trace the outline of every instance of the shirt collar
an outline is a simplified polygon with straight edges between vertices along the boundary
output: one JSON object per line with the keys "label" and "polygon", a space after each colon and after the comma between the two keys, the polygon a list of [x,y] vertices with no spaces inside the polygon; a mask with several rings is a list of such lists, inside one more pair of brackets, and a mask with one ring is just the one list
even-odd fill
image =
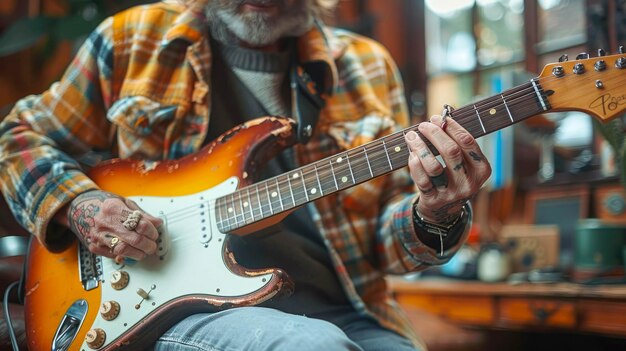
{"label": "shirt collar", "polygon": [[184,6],[184,9],[176,19],[173,24],[165,33],[161,42],[161,50],[166,50],[173,43],[180,40],[188,42],[190,44],[196,43],[202,39],[207,30],[205,15],[203,11],[204,3],[203,1],[195,1],[192,5]]}
{"label": "shirt collar", "polygon": [[306,33],[297,39],[297,46],[299,61],[305,65],[310,63],[321,64],[325,72],[325,75],[323,91],[329,93],[335,90],[338,82],[338,74],[335,61],[343,52],[346,46],[336,38],[330,30],[318,21],[316,21],[313,27]]}

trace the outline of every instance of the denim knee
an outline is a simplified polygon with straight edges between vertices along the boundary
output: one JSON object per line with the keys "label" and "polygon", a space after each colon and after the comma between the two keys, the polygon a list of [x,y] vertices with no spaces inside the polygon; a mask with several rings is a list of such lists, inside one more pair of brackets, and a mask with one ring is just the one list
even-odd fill
{"label": "denim knee", "polygon": [[272,345],[269,349],[290,351],[294,350],[301,351],[362,351],[362,349],[347,336],[341,329],[329,322],[307,318],[306,322],[301,324],[296,321],[291,322],[287,322],[281,330],[276,330],[276,344]]}
{"label": "denim knee", "polygon": [[358,345],[349,339],[343,331],[333,324],[325,321],[297,315],[293,315],[271,309],[258,307],[244,307],[211,314],[203,314],[193,315],[180,322],[163,335],[156,344],[155,350],[201,351],[229,351],[233,350],[268,351],[363,351]]}

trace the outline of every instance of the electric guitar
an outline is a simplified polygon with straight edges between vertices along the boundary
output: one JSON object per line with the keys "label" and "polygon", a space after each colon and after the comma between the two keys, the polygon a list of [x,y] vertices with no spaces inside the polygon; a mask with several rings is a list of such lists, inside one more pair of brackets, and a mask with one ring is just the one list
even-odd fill
{"label": "electric guitar", "polygon": [[[108,161],[91,170],[89,175],[102,189],[133,199],[146,211],[163,219],[164,223],[158,242],[158,253],[141,261],[116,263],[111,259],[91,254],[78,243],[58,253],[50,253],[35,240],[29,250],[25,305],[28,344],[31,350],[86,350],[141,349],[150,345],[166,330],[179,320],[193,313],[253,305],[292,291],[293,286],[283,270],[272,268],[253,270],[238,266],[228,244],[229,234],[246,235],[278,222],[297,207],[406,166],[409,160],[403,133],[417,129],[416,125],[361,146],[315,162],[261,182],[253,183],[250,175],[281,150],[295,143],[294,122],[289,119],[266,117],[248,122],[229,131],[201,150],[180,160],[156,162],[120,160]],[[556,111],[579,110],[606,121],[618,116],[626,107],[626,54],[559,62],[547,65],[539,76],[517,87],[453,111],[450,115],[475,137],[480,137],[538,114]]]}

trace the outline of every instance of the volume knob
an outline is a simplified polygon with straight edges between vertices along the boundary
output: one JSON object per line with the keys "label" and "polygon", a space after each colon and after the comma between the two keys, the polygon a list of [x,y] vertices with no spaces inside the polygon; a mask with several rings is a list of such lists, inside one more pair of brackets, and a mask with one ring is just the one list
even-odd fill
{"label": "volume knob", "polygon": [[111,285],[115,290],[119,290],[123,289],[128,285],[129,281],[129,274],[125,271],[120,270],[112,273],[111,280]]}
{"label": "volume knob", "polygon": [[118,302],[114,301],[106,301],[101,305],[100,309],[100,313],[103,319],[104,319],[108,321],[115,319],[119,314],[120,310],[120,306]]}
{"label": "volume knob", "polygon": [[96,328],[88,331],[85,337],[85,340],[89,348],[94,349],[98,349],[103,346],[106,339],[106,334],[104,330],[100,328]]}

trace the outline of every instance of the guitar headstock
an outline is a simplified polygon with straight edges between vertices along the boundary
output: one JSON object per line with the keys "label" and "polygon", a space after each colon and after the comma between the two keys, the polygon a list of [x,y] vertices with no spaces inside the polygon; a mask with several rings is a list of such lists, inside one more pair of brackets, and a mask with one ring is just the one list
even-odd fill
{"label": "guitar headstock", "polygon": [[574,61],[567,61],[566,56],[562,56],[560,62],[546,65],[540,75],[538,80],[547,96],[552,111],[559,111],[578,110],[593,115],[604,122],[619,116],[626,108],[626,55],[620,46],[620,54],[605,56],[603,50],[599,50],[599,56],[591,59],[588,54],[580,54]]}

